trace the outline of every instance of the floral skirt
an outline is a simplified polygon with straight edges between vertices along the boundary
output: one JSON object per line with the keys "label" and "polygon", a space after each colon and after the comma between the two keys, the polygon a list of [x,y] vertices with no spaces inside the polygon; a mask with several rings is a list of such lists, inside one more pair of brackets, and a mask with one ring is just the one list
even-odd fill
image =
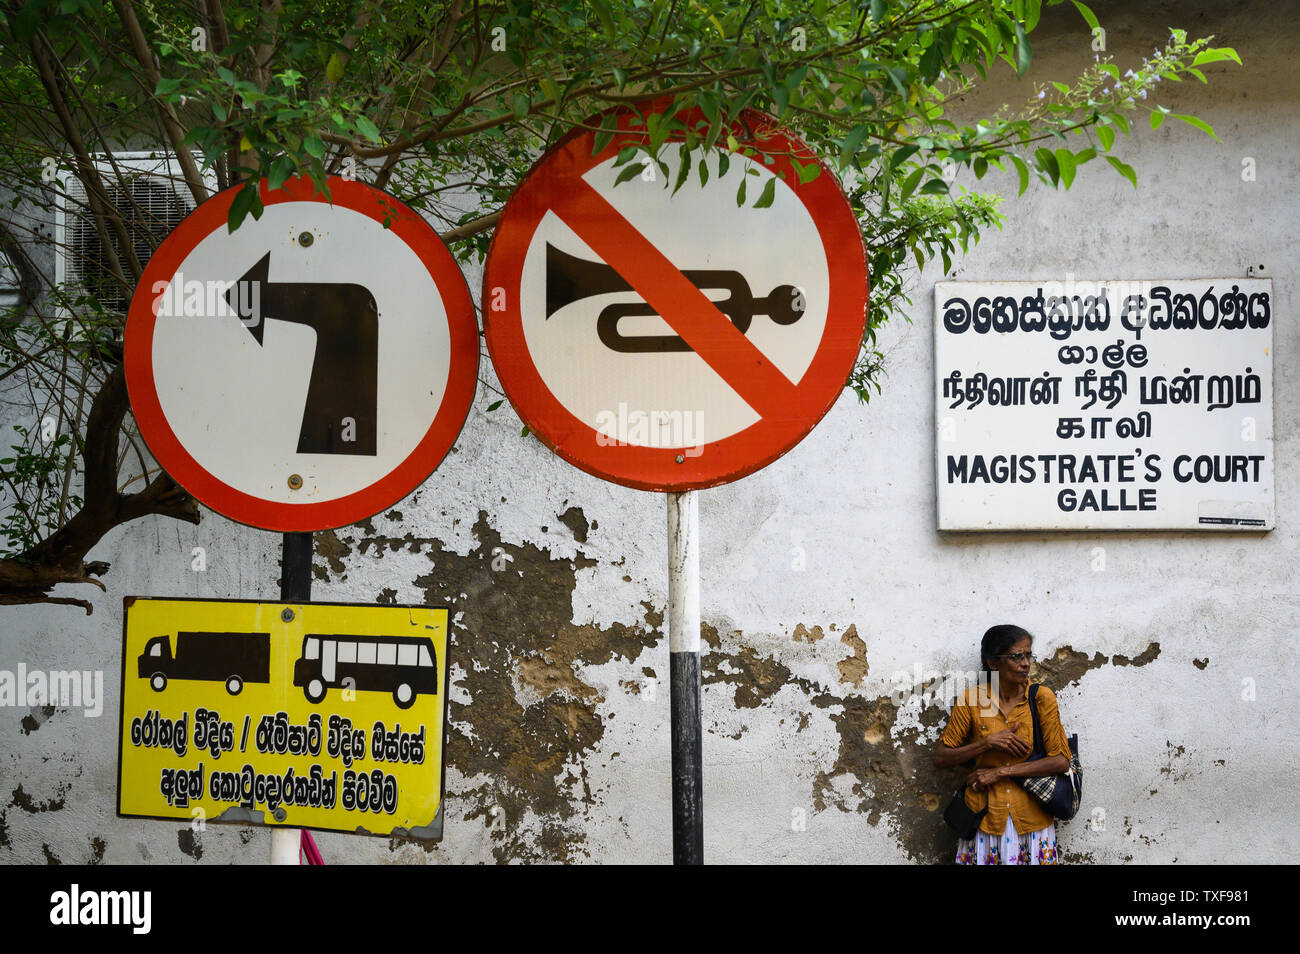
{"label": "floral skirt", "polygon": [[999,837],[979,829],[973,839],[959,839],[955,863],[962,865],[1057,865],[1061,863],[1056,842],[1055,827],[1053,823],[1041,830],[1022,834],[1018,834],[1008,813],[1005,832]]}

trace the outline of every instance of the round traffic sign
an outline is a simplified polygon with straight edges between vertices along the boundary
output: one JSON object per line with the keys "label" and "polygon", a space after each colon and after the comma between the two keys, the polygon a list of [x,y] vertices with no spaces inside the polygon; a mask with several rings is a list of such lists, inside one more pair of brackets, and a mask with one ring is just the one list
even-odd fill
{"label": "round traffic sign", "polygon": [[405,497],[431,474],[457,439],[478,383],[478,329],[468,288],[452,255],[427,221],[396,199],[364,183],[331,177],[329,200],[306,179],[294,178],[274,192],[261,182],[262,216],[227,232],[227,215],[239,187],[224,190],[195,209],[163,242],[148,263],[132,302],[125,329],[125,369],[129,398],[143,439],[162,468],[201,503],[233,520],[272,531],[310,531],[342,526],[371,516]]}
{"label": "round traffic sign", "polygon": [[[825,415],[843,389],[859,352],[866,319],[868,266],[858,224],[838,183],[805,144],[763,114],[747,110],[730,131],[754,156],[734,152],[724,160],[690,151],[691,181],[678,187],[682,150],[669,147],[662,156],[666,169],[650,162],[628,178],[629,164],[615,165],[620,151],[649,137],[630,111],[612,111],[575,129],[537,162],[506,205],[491,246],[484,275],[483,301],[488,348],[505,392],[528,428],[566,460],[596,476],[647,490],[681,490],[719,485],[754,472],[788,451]],[[616,119],[617,131],[603,148],[595,150],[597,130]],[[687,112],[687,125],[705,120]]]}

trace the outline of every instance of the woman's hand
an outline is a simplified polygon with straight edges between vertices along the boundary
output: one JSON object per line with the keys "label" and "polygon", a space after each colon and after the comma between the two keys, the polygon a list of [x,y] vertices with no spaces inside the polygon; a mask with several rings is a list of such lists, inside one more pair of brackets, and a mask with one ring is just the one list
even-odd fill
{"label": "woman's hand", "polygon": [[1001,766],[996,768],[979,768],[972,771],[967,779],[967,785],[974,791],[980,791],[993,785],[1003,777]]}
{"label": "woman's hand", "polygon": [[1018,722],[1011,724],[1010,728],[989,735],[985,740],[990,748],[995,748],[1021,758],[1027,756],[1031,750],[1031,745],[1018,736],[1015,731],[1018,726]]}

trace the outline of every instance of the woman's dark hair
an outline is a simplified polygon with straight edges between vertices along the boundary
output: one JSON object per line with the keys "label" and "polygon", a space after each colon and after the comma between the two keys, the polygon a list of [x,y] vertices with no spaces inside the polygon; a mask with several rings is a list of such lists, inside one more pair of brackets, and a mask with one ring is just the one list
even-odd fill
{"label": "woman's dark hair", "polygon": [[983,670],[990,671],[989,659],[1001,656],[1007,652],[1014,644],[1027,638],[1032,642],[1032,635],[1021,627],[1009,624],[1001,624],[989,628],[983,636],[981,643],[981,662]]}

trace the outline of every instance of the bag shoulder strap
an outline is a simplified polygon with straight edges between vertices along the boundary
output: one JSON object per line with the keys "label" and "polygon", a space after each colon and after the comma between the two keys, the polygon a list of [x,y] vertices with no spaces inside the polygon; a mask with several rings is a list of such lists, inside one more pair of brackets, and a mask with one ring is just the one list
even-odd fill
{"label": "bag shoulder strap", "polygon": [[1036,696],[1041,684],[1031,684],[1028,688],[1028,699],[1031,712],[1033,731],[1033,748],[1031,752],[1031,758],[1036,753],[1039,758],[1046,757],[1041,725],[1036,704]]}

